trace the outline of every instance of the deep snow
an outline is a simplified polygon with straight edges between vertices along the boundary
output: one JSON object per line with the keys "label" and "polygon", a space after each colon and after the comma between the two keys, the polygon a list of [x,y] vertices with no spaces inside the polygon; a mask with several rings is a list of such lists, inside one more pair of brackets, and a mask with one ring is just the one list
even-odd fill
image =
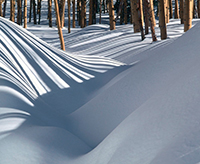
{"label": "deep snow", "polygon": [[[200,32],[200,22],[195,20],[196,25],[186,33],[179,37],[182,33],[183,26],[178,24],[178,20],[171,20],[168,26],[169,39],[151,44],[150,34],[145,41],[141,42],[139,34],[132,34],[132,25],[119,26],[115,31],[109,31],[108,25],[94,25],[82,29],[74,30],[72,34],[65,35],[67,53],[60,50],[55,29],[44,28],[42,33],[39,27],[29,26],[28,31],[5,19],[0,17],[1,38],[0,75],[0,163],[18,164],[24,163],[28,164],[43,163],[97,164],[198,164],[200,160],[199,138],[200,134],[199,122],[200,92],[199,82],[200,60],[199,52]],[[29,32],[35,33],[37,37]]]}

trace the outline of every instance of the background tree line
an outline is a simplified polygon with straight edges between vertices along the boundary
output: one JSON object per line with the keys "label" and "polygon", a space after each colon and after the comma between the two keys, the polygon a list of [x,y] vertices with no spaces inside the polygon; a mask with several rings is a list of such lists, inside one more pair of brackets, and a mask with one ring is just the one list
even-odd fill
{"label": "background tree line", "polygon": [[[89,16],[88,25],[96,24],[97,23],[101,23],[101,17],[102,13],[109,13],[109,18],[110,30],[114,30],[116,22],[119,20],[120,24],[133,23],[133,28],[135,33],[140,32],[141,34],[141,40],[145,39],[145,35],[149,33],[149,29],[151,30],[152,38],[153,42],[157,40],[155,33],[154,27],[156,26],[156,22],[155,17],[159,18],[159,24],[161,36],[161,39],[167,39],[167,24],[171,18],[180,19],[180,23],[184,25],[184,32],[191,28],[193,18],[200,18],[200,0],[134,0],[117,0],[114,5],[112,0],[54,0],[55,9],[56,13],[56,23],[57,25],[61,43],[61,47],[64,51],[64,41],[62,36],[62,32],[61,28],[65,26],[65,6],[67,6],[68,16],[68,31],[70,34],[70,27],[75,28],[76,22],[82,28],[87,27],[86,14],[86,6],[89,5]],[[27,26],[27,3],[29,3],[29,16],[28,20],[30,23],[33,18],[34,24],[40,24],[42,5],[41,0],[29,0],[29,2],[26,0],[10,0],[10,20],[20,25],[23,23],[25,29]],[[7,0],[0,0],[0,16],[5,17],[7,6]],[[49,22],[49,26],[52,27],[52,0],[48,0],[48,13],[47,18]],[[71,7],[72,9],[72,26],[71,23]],[[99,22],[97,22],[97,15],[98,13]]]}

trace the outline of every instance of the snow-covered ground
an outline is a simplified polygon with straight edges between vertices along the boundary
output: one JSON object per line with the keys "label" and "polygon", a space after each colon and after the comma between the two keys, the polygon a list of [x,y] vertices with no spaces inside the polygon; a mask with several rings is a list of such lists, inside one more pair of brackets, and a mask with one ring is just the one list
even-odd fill
{"label": "snow-covered ground", "polygon": [[200,164],[200,109],[200,88],[199,84],[200,78],[200,55],[199,51],[200,35],[200,23],[198,19],[194,20],[192,29],[183,34],[183,25],[179,25],[180,20],[171,19],[168,25],[168,39],[161,41],[158,27],[154,28],[159,41],[152,43],[151,34],[147,35],[145,41],[140,41],[140,33],[133,34],[132,25],[117,25],[116,30],[110,32],[108,24],[97,24],[81,29],[79,27],[72,29],[72,33],[68,34],[66,26],[63,30],[66,52],[61,51],[56,27],[50,29],[44,19],[47,15],[43,15],[42,25],[34,25],[29,22],[27,30],[5,19],[0,17],[0,35],[1,39],[0,48],[0,164],[19,164],[23,163],[30,164],[62,164],[66,163],[75,164]]}

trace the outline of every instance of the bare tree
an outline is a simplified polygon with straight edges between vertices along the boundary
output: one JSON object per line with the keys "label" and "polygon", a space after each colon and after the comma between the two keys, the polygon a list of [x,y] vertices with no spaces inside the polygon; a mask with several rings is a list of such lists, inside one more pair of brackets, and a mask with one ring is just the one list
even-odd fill
{"label": "bare tree", "polygon": [[180,12],[181,24],[185,23],[184,22],[184,0],[180,0]]}
{"label": "bare tree", "polygon": [[115,28],[115,24],[114,11],[113,0],[108,0],[109,8],[109,14],[110,26],[110,30],[114,30]]}
{"label": "bare tree", "polygon": [[164,0],[159,0],[159,10],[160,8],[159,13],[159,25],[160,29],[161,37],[162,40],[167,38],[166,22],[165,15],[165,7]]}
{"label": "bare tree", "polygon": [[184,19],[185,17],[184,26],[184,32],[185,32],[190,29],[192,25],[193,11],[193,2],[195,1],[191,0],[185,0],[184,9]]}
{"label": "bare tree", "polygon": [[177,19],[179,18],[179,11],[178,0],[175,0],[175,11],[174,18]]}

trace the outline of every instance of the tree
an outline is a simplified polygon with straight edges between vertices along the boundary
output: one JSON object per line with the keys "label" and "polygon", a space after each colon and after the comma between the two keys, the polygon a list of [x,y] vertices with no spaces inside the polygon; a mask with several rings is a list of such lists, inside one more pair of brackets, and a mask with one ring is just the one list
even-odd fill
{"label": "tree", "polygon": [[177,19],[179,18],[179,11],[178,0],[175,0],[175,13],[174,18]]}
{"label": "tree", "polygon": [[110,26],[110,30],[114,30],[115,28],[115,24],[114,11],[113,0],[108,0],[109,8],[109,16]]}
{"label": "tree", "polygon": [[[60,7],[60,14],[61,28],[65,27],[64,26],[64,20],[65,16],[64,18],[65,12],[65,3],[66,1],[65,0],[61,0],[60,4],[61,2]],[[69,9],[69,8],[68,7],[68,9]]]}
{"label": "tree", "polygon": [[169,23],[169,0],[165,0],[165,15],[166,23]]}
{"label": "tree", "polygon": [[159,13],[160,13],[159,16],[159,25],[160,29],[161,37],[162,40],[167,38],[166,24],[165,13],[165,9],[164,0],[159,0],[159,10],[160,8]]}
{"label": "tree", "polygon": [[10,3],[10,20],[14,22],[15,22],[15,0],[11,0]]}
{"label": "tree", "polygon": [[182,0],[180,0],[180,12],[181,24],[185,23],[184,22],[184,1]]}
{"label": "tree", "polygon": [[127,0],[124,0],[124,23],[127,24],[128,23],[128,19],[126,18],[128,18],[127,11]]}
{"label": "tree", "polygon": [[170,13],[169,11],[170,17],[169,15],[170,19],[173,17],[173,13],[172,0],[169,0],[169,9]]}
{"label": "tree", "polygon": [[70,28],[71,19],[70,18],[70,6],[71,8],[70,4],[70,0],[67,0],[68,4],[68,33],[72,32],[71,31]]}
{"label": "tree", "polygon": [[131,0],[131,11],[132,19],[133,23],[134,33],[140,32],[140,27],[141,29],[139,21],[138,9],[138,5],[137,0]]}
{"label": "tree", "polygon": [[72,27],[75,28],[75,0],[72,1],[73,5],[73,18]]}
{"label": "tree", "polygon": [[4,5],[3,13],[3,17],[5,17],[6,6],[7,4],[7,0],[5,0]]}
{"label": "tree", "polygon": [[195,1],[191,0],[185,0],[184,9],[184,18],[185,16],[184,25],[184,32],[185,32],[190,29],[192,25],[193,11],[193,2]]}
{"label": "tree", "polygon": [[24,28],[27,28],[27,0],[24,0]]}
{"label": "tree", "polygon": [[61,49],[64,50],[65,50],[65,46],[62,32],[60,21],[60,17],[58,4],[57,0],[54,0],[55,9],[56,13],[56,19],[58,31],[61,45]]}
{"label": "tree", "polygon": [[49,27],[52,27],[52,0],[48,0],[48,15],[49,23]]}
{"label": "tree", "polygon": [[200,0],[197,0],[197,6],[198,14],[198,18],[200,18]]}
{"label": "tree", "polygon": [[0,16],[3,16],[2,7],[3,0],[0,0]]}
{"label": "tree", "polygon": [[18,8],[17,17],[17,24],[21,25],[22,23],[22,0],[17,0],[17,10]]}

